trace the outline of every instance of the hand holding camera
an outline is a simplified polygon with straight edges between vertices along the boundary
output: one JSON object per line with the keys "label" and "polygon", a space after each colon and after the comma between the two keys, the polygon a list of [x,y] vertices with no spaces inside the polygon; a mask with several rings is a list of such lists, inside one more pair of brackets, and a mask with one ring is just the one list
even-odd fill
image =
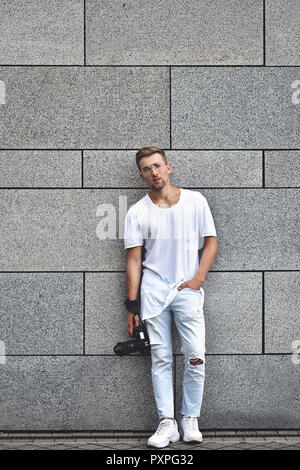
{"label": "hand holding camera", "polygon": [[131,301],[127,299],[125,302],[127,309],[127,327],[129,335],[135,337],[131,340],[117,343],[114,349],[115,354],[121,356],[136,352],[140,352],[141,354],[145,354],[149,353],[151,348],[145,324],[140,320],[139,312],[140,310],[139,305],[137,300]]}
{"label": "hand holding camera", "polygon": [[138,314],[134,314],[133,312],[129,311],[127,313],[127,327],[129,335],[132,336],[133,334],[134,325],[136,327],[140,326],[140,318]]}

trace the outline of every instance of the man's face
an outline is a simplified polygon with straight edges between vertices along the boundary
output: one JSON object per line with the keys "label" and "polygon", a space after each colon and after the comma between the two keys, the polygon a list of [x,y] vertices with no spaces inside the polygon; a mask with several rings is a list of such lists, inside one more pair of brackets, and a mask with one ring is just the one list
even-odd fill
{"label": "man's face", "polygon": [[152,190],[157,191],[162,189],[166,185],[169,180],[169,175],[172,171],[170,162],[166,164],[164,160],[162,155],[156,153],[148,157],[144,157],[139,161],[139,165],[141,170],[140,177],[144,181],[149,185]]}

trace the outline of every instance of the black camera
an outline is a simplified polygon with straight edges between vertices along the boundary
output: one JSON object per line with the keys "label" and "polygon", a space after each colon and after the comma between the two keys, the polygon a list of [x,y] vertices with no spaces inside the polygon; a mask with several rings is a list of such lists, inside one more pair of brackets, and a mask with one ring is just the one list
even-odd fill
{"label": "black camera", "polygon": [[140,325],[136,327],[135,325],[133,328],[133,339],[123,342],[118,342],[114,348],[115,355],[121,356],[137,352],[139,352],[142,354],[147,354],[150,352],[151,348],[147,331],[145,324],[140,320]]}

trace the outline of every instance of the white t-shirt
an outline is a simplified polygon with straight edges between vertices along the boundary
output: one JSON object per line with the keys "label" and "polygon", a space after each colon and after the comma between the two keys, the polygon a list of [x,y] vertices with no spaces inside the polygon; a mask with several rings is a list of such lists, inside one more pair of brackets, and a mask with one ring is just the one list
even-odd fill
{"label": "white t-shirt", "polygon": [[200,192],[186,189],[180,189],[180,198],[178,202],[169,208],[161,208],[154,204],[148,194],[128,209],[125,219],[124,232],[124,243],[125,249],[145,245],[145,258],[143,262],[143,274],[140,293],[141,303],[141,310],[140,315],[143,320],[154,317],[167,307],[177,294],[177,287],[183,282],[193,278],[199,267],[199,261],[198,250],[204,246],[204,236],[217,236],[213,218],[206,199]]}

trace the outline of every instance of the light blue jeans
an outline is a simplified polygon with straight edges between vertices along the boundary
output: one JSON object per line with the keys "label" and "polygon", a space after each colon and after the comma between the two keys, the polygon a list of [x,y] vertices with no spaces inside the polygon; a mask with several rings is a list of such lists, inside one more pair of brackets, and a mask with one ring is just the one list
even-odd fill
{"label": "light blue jeans", "polygon": [[[178,292],[168,307],[155,317],[145,320],[151,345],[152,373],[152,382],[159,419],[166,417],[174,417],[174,402],[172,376],[172,364],[173,360],[172,349],[171,326],[173,318],[181,340],[181,351],[184,355],[183,392],[181,414],[188,416],[199,417],[202,403],[205,373],[205,327],[203,310],[204,298],[204,290],[202,286],[199,291],[188,288],[184,288]],[[202,359],[202,365],[192,365],[194,359]]]}

